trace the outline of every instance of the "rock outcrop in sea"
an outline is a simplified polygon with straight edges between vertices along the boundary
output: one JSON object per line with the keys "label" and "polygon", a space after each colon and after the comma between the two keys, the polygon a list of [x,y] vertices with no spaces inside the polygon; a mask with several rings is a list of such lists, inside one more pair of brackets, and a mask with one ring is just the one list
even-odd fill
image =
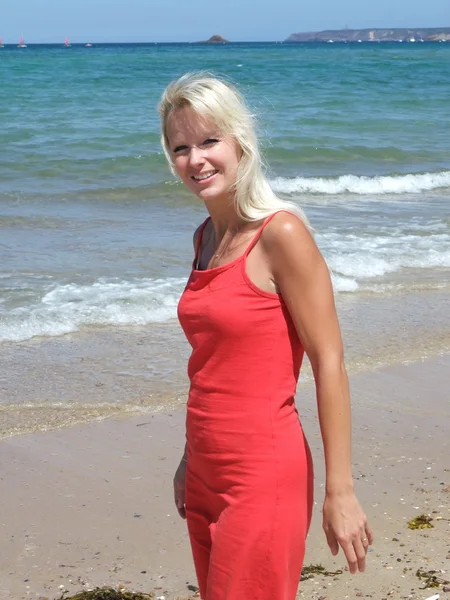
{"label": "rock outcrop in sea", "polygon": [[225,39],[221,36],[217,34],[216,34],[209,38],[208,40],[199,42],[199,43],[206,44],[221,44],[230,43]]}

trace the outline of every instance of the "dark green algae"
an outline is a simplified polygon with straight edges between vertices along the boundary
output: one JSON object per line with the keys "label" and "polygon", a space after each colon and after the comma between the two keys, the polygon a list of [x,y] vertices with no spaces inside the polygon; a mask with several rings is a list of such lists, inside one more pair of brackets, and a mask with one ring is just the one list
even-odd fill
{"label": "dark green algae", "polygon": [[122,590],[117,590],[110,588],[97,588],[93,590],[79,592],[72,596],[67,596],[67,593],[63,593],[58,600],[154,600],[155,596],[154,595],[140,592],[134,592]]}
{"label": "dark green algae", "polygon": [[[72,596],[67,596],[68,592],[63,592],[61,596],[56,600],[156,600],[157,596],[152,593],[137,592],[129,591],[124,589],[102,588],[97,588],[93,590],[79,592]],[[190,596],[190,597],[179,598],[176,600],[194,600],[194,597]]]}
{"label": "dark green algae", "polygon": [[[112,588],[98,588],[88,591],[81,591],[72,596],[67,595],[68,592],[64,592],[57,600],[156,600],[156,596],[152,593],[136,592],[129,591],[122,589],[117,590]],[[341,575],[344,571],[340,570],[334,572],[328,571],[321,565],[314,565],[304,566],[302,571],[301,580],[312,579],[314,575],[331,576]],[[180,598],[177,600],[193,600],[192,596],[189,598]]]}

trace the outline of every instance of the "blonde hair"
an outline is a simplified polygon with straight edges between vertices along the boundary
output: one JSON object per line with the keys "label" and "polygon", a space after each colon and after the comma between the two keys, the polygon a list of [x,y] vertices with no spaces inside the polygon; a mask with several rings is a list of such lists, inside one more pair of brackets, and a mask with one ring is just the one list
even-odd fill
{"label": "blonde hair", "polygon": [[255,119],[242,96],[234,86],[223,80],[207,73],[187,73],[167,86],[162,95],[159,106],[159,112],[161,119],[161,143],[172,172],[176,175],[170,152],[167,130],[168,117],[174,112],[188,106],[201,116],[212,120],[225,135],[230,135],[240,146],[242,154],[234,187],[234,197],[236,212],[243,221],[257,221],[267,217],[279,210],[285,210],[295,214],[309,227],[309,223],[301,208],[294,203],[280,199],[273,191],[264,173],[265,167],[263,163],[255,130]]}

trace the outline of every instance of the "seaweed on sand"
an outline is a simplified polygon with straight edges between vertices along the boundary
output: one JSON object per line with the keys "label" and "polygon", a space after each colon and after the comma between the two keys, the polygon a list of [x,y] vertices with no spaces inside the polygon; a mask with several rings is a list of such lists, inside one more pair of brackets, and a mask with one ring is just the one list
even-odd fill
{"label": "seaweed on sand", "polygon": [[[124,589],[102,588],[96,588],[93,590],[79,592],[72,596],[67,596],[67,591],[63,592],[61,596],[56,600],[155,600],[155,596],[151,593],[136,592],[128,591]],[[188,598],[180,598],[177,600],[193,600],[193,596]]]}
{"label": "seaweed on sand", "polygon": [[301,575],[301,581],[307,580],[313,578],[315,574],[319,574],[325,576],[333,576],[340,575],[344,572],[341,570],[331,572],[326,570],[322,565],[315,565],[311,564],[311,565],[303,567]]}
{"label": "seaweed on sand", "polygon": [[58,600],[153,600],[155,595],[139,592],[134,592],[123,590],[117,590],[110,588],[97,588],[93,590],[79,592],[72,596],[66,596],[67,592],[63,593]]}
{"label": "seaweed on sand", "polygon": [[424,581],[424,586],[420,589],[433,588],[438,588],[442,585],[449,583],[448,581],[438,576],[441,572],[436,570],[424,571],[419,568],[416,572],[416,577]]}
{"label": "seaweed on sand", "polygon": [[422,514],[415,518],[411,519],[408,523],[408,528],[413,530],[416,529],[434,528],[434,525],[431,524],[432,518],[426,515]]}

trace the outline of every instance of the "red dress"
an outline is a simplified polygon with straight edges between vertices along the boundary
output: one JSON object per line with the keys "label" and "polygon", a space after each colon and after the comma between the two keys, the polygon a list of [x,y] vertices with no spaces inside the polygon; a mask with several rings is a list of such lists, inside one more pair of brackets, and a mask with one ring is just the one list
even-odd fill
{"label": "red dress", "polygon": [[202,600],[294,600],[300,578],[306,539],[312,513],[313,481],[312,461],[294,403],[294,396],[304,351],[283,300],[278,294],[266,292],[255,286],[246,274],[246,258],[272,216],[268,217],[243,255],[228,264],[202,271],[196,268],[204,223],[199,234],[193,269],[178,308],[180,322],[192,347],[188,370],[191,384],[187,406],[186,435],[187,444],[186,517]]}

